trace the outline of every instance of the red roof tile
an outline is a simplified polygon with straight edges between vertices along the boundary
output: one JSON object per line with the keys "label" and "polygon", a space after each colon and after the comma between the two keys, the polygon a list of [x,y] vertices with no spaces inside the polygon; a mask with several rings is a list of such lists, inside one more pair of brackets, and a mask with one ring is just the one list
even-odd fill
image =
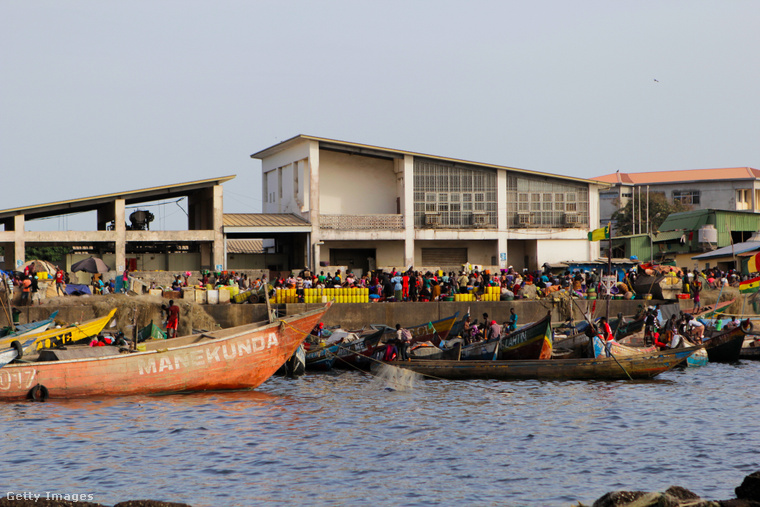
{"label": "red roof tile", "polygon": [[619,183],[636,185],[662,183],[671,183],[687,181],[737,180],[760,178],[760,170],[749,167],[738,167],[734,168],[703,169],[685,170],[630,173],[614,173],[592,178],[594,180],[602,182],[615,184]]}

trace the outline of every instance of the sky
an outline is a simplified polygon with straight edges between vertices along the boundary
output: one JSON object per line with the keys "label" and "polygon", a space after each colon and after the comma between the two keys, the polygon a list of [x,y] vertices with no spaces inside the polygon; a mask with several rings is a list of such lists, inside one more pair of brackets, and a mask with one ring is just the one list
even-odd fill
{"label": "sky", "polygon": [[[563,0],[511,1],[247,1],[146,0],[116,1],[40,0],[25,2],[0,0],[0,169],[4,178],[0,209],[4,209],[236,174],[236,179],[224,184],[225,213],[261,212],[261,165],[249,155],[299,134],[309,135],[583,178],[613,173],[746,166],[760,168],[760,50],[760,1],[743,1],[573,1]],[[153,210],[166,229],[184,216],[185,203],[168,203]],[[67,229],[78,220],[73,217],[35,226],[27,229]]]}

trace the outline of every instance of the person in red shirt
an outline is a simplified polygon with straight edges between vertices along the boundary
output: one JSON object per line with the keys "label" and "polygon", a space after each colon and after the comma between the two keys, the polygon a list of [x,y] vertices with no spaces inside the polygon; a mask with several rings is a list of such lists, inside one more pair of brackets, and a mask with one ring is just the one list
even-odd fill
{"label": "person in red shirt", "polygon": [[660,350],[665,350],[669,348],[669,344],[668,343],[670,338],[669,334],[673,332],[669,331],[662,337],[666,338],[664,342],[660,340],[661,336],[660,333],[656,332],[653,333],[653,342],[656,347]]}
{"label": "person in red shirt", "polygon": [[179,317],[180,310],[178,306],[174,304],[174,300],[170,300],[169,305],[166,309],[168,315],[167,328],[167,338],[172,338],[176,337],[177,333]]}
{"label": "person in red shirt", "polygon": [[600,319],[598,324],[600,333],[606,341],[611,341],[614,337],[611,328],[608,322],[606,317],[602,316]]}
{"label": "person in red shirt", "polygon": [[64,273],[61,269],[57,269],[55,276],[56,291],[57,295],[66,295],[64,288]]}

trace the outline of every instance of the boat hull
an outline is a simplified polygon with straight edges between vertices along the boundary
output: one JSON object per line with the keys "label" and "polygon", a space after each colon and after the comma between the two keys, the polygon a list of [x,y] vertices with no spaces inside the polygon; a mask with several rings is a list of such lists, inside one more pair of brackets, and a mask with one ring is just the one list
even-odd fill
{"label": "boat hull", "polygon": [[637,379],[651,378],[671,369],[685,361],[698,347],[693,347],[622,357],[617,359],[609,358],[581,359],[562,359],[503,361],[411,361],[389,363],[394,366],[413,371],[429,378],[458,380],[469,379],[495,379],[499,380],[526,379],[557,380],[616,380],[632,378]]}
{"label": "boat hull", "polygon": [[[24,339],[35,338],[31,347],[37,350],[58,344],[65,345],[81,341],[96,335],[101,332],[113,317],[117,311],[114,307],[106,316],[91,320],[64,328],[51,329],[31,334],[24,335]],[[15,338],[4,337],[0,342],[0,347],[7,347]]]}
{"label": "boat hull", "polygon": [[754,336],[751,337],[747,336],[744,341],[740,353],[740,359],[760,360],[760,339]]}
{"label": "boat hull", "polygon": [[501,360],[523,360],[550,359],[552,354],[552,341],[551,314],[548,312],[546,317],[532,324],[519,329],[501,339],[499,347],[498,358]]}
{"label": "boat hull", "polygon": [[710,362],[734,362],[739,360],[746,332],[739,326],[734,328],[720,332],[703,341]]}
{"label": "boat hull", "polygon": [[501,340],[498,338],[474,343],[462,347],[460,356],[462,360],[492,360],[496,359],[498,352],[498,348]]}
{"label": "boat hull", "polygon": [[308,333],[329,308],[329,304],[323,308],[267,325],[252,324],[208,333],[146,343],[147,351],[101,357],[61,361],[39,362],[7,365],[0,370],[0,400],[25,399],[37,385],[43,386],[50,398],[78,398],[96,396],[116,396],[193,391],[256,388],[271,376],[296,350]]}

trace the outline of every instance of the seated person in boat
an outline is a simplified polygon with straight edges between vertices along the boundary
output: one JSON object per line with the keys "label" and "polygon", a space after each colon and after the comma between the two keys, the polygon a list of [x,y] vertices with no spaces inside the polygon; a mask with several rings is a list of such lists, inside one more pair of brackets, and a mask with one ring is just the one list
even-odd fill
{"label": "seated person in boat", "polygon": [[473,324],[471,328],[470,335],[470,343],[472,343],[480,341],[483,339],[483,334],[478,325],[477,324]]}
{"label": "seated person in boat", "polygon": [[395,360],[398,356],[398,350],[395,339],[391,339],[393,340],[388,341],[386,345],[385,353],[383,357],[383,361],[391,361]]}
{"label": "seated person in boat", "polygon": [[501,337],[501,326],[497,324],[496,320],[492,320],[487,330],[487,334],[486,339],[488,340]]}
{"label": "seated person in boat", "polygon": [[667,331],[662,334],[655,332],[652,336],[654,345],[660,350],[667,350],[674,334],[672,331]]}
{"label": "seated person in boat", "polygon": [[726,329],[732,329],[740,326],[740,322],[738,318],[737,317],[733,317],[725,326]]}

